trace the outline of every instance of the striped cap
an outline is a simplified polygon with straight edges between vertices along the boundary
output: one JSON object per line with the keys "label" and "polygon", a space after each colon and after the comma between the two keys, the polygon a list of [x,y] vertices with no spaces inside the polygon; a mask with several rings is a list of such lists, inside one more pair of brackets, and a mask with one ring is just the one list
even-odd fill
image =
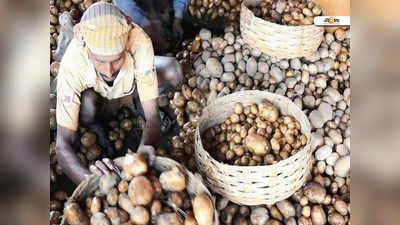
{"label": "striped cap", "polygon": [[81,37],[92,53],[100,55],[114,55],[122,52],[125,48],[128,39],[129,33],[132,27],[128,22],[124,14],[114,5],[106,2],[98,2],[93,4],[86,10],[81,19],[80,26]]}

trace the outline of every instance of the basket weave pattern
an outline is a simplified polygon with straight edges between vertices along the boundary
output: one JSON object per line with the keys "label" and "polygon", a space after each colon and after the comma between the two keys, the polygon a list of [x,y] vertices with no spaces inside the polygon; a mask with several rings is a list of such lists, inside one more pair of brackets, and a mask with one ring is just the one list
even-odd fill
{"label": "basket weave pattern", "polygon": [[241,6],[240,19],[240,27],[241,35],[245,43],[246,43],[251,47],[257,49],[270,56],[274,56],[280,59],[283,58],[289,58],[304,57],[312,55],[317,50],[323,39],[323,27],[318,27],[314,25],[298,26],[289,26],[272,23],[255,16],[252,11],[248,9],[244,1]]}
{"label": "basket weave pattern", "polygon": [[[230,200],[236,203],[247,205],[274,204],[289,197],[298,189],[303,185],[307,174],[310,170],[312,165],[312,154],[310,146],[310,138],[311,129],[310,124],[305,114],[293,103],[286,97],[263,91],[242,91],[216,99],[213,103],[203,109],[203,113],[196,129],[195,138],[195,156],[199,170],[204,175],[206,184],[214,191],[224,196]],[[285,115],[292,115],[301,125],[301,132],[307,136],[307,144],[296,154],[273,165],[257,166],[237,166],[221,163],[215,160],[203,147],[201,139],[201,134],[207,129],[215,126],[223,122],[227,116],[234,112],[234,107],[235,103],[240,102],[245,106],[255,103],[260,103],[263,99],[267,99],[272,103],[279,108],[281,113]]]}

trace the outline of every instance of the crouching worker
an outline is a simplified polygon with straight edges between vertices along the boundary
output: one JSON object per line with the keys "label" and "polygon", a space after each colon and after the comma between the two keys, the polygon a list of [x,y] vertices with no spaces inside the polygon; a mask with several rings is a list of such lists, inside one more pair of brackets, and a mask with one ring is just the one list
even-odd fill
{"label": "crouching worker", "polygon": [[[154,57],[152,42],[145,32],[138,26],[134,24],[115,6],[109,3],[99,2],[90,6],[84,13],[80,22],[74,29],[75,36],[69,45],[62,59],[58,75],[57,88],[57,105],[56,109],[57,127],[57,140],[56,145],[57,159],[63,170],[75,183],[79,183],[92,173],[106,174],[115,168],[111,159],[107,158],[98,161],[88,169],[81,163],[75,152],[78,126],[80,124],[86,127],[90,130],[91,126],[95,126],[96,119],[103,110],[107,110],[107,103],[118,101],[122,102],[127,98],[133,99],[133,95],[137,92],[145,115],[146,123],[137,152],[146,153],[154,158],[154,147],[160,136],[160,119],[157,99],[159,94],[158,85],[167,83],[173,86],[178,84],[182,77],[182,70],[175,58],[165,57]],[[99,143],[106,151],[110,144],[101,129],[97,129],[97,134],[105,137],[98,137]]]}

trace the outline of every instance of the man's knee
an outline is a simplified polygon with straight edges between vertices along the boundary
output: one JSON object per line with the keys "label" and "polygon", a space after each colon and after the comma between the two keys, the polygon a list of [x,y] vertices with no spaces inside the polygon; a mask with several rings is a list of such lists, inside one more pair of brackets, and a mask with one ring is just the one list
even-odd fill
{"label": "man's knee", "polygon": [[95,120],[96,113],[97,107],[96,103],[97,101],[98,95],[93,89],[89,89],[82,92],[81,97],[81,101],[80,118],[80,122],[85,126],[90,124],[94,122]]}

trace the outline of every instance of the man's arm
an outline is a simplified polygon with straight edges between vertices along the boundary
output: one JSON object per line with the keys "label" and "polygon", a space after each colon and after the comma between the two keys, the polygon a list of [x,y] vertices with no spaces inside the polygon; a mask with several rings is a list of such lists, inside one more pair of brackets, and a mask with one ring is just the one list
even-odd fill
{"label": "man's arm", "polygon": [[133,23],[134,23],[140,26],[151,38],[154,44],[158,44],[156,46],[158,50],[162,52],[169,48],[169,43],[163,38],[162,37],[159,31],[151,22],[145,15],[145,14],[142,10],[134,0],[114,0],[114,2],[121,11],[122,11],[132,19]]}
{"label": "man's arm", "polygon": [[57,132],[56,153],[58,162],[63,169],[66,175],[71,178],[74,182],[78,184],[84,180],[86,176],[90,175],[90,171],[83,165],[75,153],[73,148],[73,144],[75,141],[77,136],[76,132],[73,131],[67,128],[61,126],[57,126]]}
{"label": "man's arm", "polygon": [[182,19],[183,17],[183,11],[186,7],[188,3],[188,0],[174,0],[173,4],[174,10],[174,12],[175,18]]}
{"label": "man's arm", "polygon": [[182,24],[183,12],[186,7],[188,3],[188,0],[174,0],[173,4],[174,10],[174,14],[175,18],[173,24],[173,30],[174,34],[178,36],[180,38],[182,37],[184,32],[182,26]]}
{"label": "man's arm", "polygon": [[143,133],[140,145],[152,145],[152,146],[156,145],[158,140],[159,140],[160,134],[160,122],[157,98],[144,102],[142,102],[142,105],[146,120],[146,125],[143,131]]}

